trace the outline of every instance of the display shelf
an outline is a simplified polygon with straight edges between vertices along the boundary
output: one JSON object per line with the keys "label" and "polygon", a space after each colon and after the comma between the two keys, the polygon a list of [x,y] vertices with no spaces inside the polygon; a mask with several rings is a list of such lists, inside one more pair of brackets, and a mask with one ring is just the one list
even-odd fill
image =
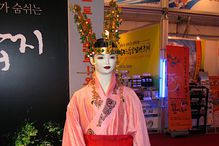
{"label": "display shelf", "polygon": [[206,133],[207,124],[207,120],[208,102],[208,95],[209,89],[204,86],[192,85],[190,85],[190,100],[192,119],[192,130],[191,128],[190,133]]}
{"label": "display shelf", "polygon": [[161,131],[161,107],[161,99],[159,99],[158,94],[158,90],[154,87],[153,82],[153,78],[150,73],[145,73],[141,75],[133,75],[132,77],[128,77],[127,74],[128,71],[124,71],[126,70],[122,71],[119,71],[122,73],[118,75],[121,76],[121,82],[122,84],[131,88],[135,91],[136,94],[139,98],[142,104],[142,108],[145,119],[145,124],[146,122],[147,128],[149,133],[160,133]]}

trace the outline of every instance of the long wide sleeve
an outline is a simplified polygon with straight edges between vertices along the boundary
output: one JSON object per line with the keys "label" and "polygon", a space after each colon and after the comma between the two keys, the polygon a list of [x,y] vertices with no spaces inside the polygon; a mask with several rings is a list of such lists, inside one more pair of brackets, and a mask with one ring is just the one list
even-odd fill
{"label": "long wide sleeve", "polygon": [[68,105],[66,115],[66,119],[63,134],[62,142],[62,146],[86,146],[84,140],[83,132],[81,126],[79,116],[78,110],[76,104],[76,97],[74,96],[73,95],[72,100]]}
{"label": "long wide sleeve", "polygon": [[127,91],[128,95],[127,95],[129,98],[129,132],[132,133],[133,131],[133,141],[134,145],[132,146],[150,146],[150,142],[147,129],[145,120],[142,108],[142,105],[138,97],[132,89],[130,89]]}
{"label": "long wide sleeve", "polygon": [[136,106],[137,107],[136,109],[136,113],[139,113],[134,116],[136,116],[135,120],[136,118],[136,133],[134,137],[134,146],[150,146],[150,143],[147,129],[145,120],[142,109],[142,104],[141,106],[140,100]]}

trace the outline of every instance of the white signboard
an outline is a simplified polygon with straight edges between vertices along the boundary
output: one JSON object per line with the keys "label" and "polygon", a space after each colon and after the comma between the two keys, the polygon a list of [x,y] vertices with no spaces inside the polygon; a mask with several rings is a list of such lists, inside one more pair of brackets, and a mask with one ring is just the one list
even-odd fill
{"label": "white signboard", "polygon": [[[85,58],[85,54],[83,51],[83,44],[81,43],[80,36],[78,32],[77,27],[74,22],[74,15],[69,8],[68,12],[69,28],[69,58],[69,85],[70,95],[71,95],[89,81],[89,80],[91,76],[91,66],[89,62]],[[103,27],[104,7],[104,2],[101,0],[69,0],[68,3],[69,7],[71,5],[77,4],[81,6],[82,12],[86,13],[91,22],[93,29],[93,30],[96,34],[96,39],[100,38],[103,31]]]}

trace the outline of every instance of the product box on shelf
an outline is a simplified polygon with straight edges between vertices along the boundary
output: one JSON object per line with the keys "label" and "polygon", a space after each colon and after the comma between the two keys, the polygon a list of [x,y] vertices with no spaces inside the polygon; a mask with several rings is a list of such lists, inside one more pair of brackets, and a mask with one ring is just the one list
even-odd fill
{"label": "product box on shelf", "polygon": [[146,119],[145,117],[146,124],[149,132],[155,130],[158,132],[157,130],[159,130],[159,117],[147,117]]}
{"label": "product box on shelf", "polygon": [[141,100],[142,104],[142,107],[145,118],[146,124],[149,132],[159,132],[160,126],[159,127],[160,121],[160,117],[161,119],[160,114],[161,116],[160,111],[161,113],[160,105],[160,101],[157,97],[157,99],[153,99],[150,97],[146,97],[148,98],[144,98],[144,100]]}

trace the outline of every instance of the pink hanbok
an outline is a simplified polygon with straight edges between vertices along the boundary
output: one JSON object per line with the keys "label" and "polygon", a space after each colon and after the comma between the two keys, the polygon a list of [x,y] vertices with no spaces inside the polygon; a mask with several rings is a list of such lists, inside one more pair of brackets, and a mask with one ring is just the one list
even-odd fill
{"label": "pink hanbok", "polygon": [[[111,143],[116,143],[116,137],[120,137],[128,143],[131,140],[133,146],[150,146],[150,143],[141,104],[139,99],[135,93],[132,89],[118,84],[116,80],[115,74],[113,74],[110,85],[107,92],[105,93],[96,77],[94,76],[93,84],[89,84],[79,90],[75,92],[70,101],[67,108],[65,125],[63,135],[62,146],[87,146],[90,137],[94,139],[99,136],[104,146],[108,146],[107,143],[111,146],[115,146]],[[108,139],[106,136],[116,136]],[[106,142],[111,139],[115,142]],[[124,144],[117,143],[121,146]],[[128,146],[125,143],[124,146]],[[104,144],[104,140],[106,141]],[[98,97],[100,98],[93,98]]]}

